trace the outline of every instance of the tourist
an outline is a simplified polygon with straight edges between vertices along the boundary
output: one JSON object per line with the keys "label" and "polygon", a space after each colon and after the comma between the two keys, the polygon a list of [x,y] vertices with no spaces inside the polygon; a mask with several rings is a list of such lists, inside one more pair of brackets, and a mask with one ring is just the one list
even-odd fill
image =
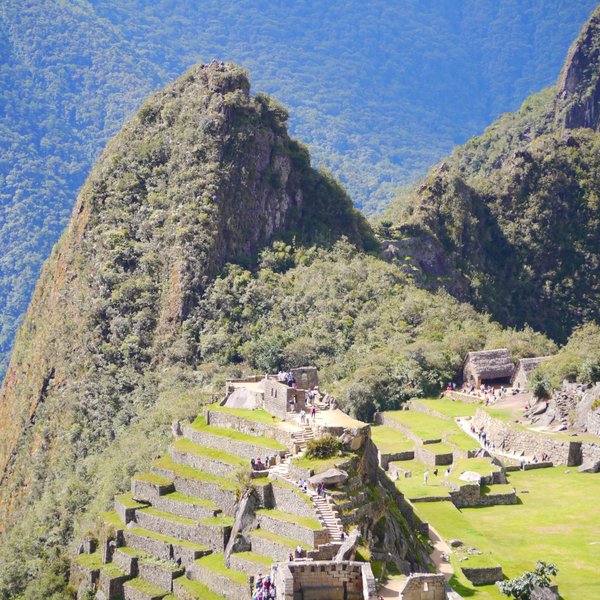
{"label": "tourist", "polygon": [[301,424],[304,424],[305,422],[306,413],[304,409],[302,409],[300,413],[300,420]]}
{"label": "tourist", "polygon": [[289,562],[293,562],[294,561],[294,557],[293,553],[290,552],[289,555],[288,560]]}
{"label": "tourist", "polygon": [[428,485],[429,473],[429,471],[425,471],[423,476],[424,480],[424,484],[427,485]]}
{"label": "tourist", "polygon": [[251,470],[256,470],[256,462],[254,458],[251,458],[250,462],[251,468]]}
{"label": "tourist", "polygon": [[445,472],[445,477],[447,478],[449,476],[451,472],[451,468],[449,467],[448,467]]}
{"label": "tourist", "polygon": [[438,469],[436,467],[433,471],[433,475],[437,477],[438,473]]}
{"label": "tourist", "polygon": [[316,417],[316,407],[313,405],[311,409],[311,416],[313,421],[315,421]]}
{"label": "tourist", "polygon": [[270,459],[267,455],[267,457],[265,457],[265,469],[269,469],[270,465]]}
{"label": "tourist", "polygon": [[256,463],[256,470],[258,471],[262,471],[264,470],[264,466],[260,458],[261,457],[258,457]]}
{"label": "tourist", "polygon": [[301,545],[299,544],[296,548],[295,552],[296,558],[302,558],[303,554],[303,550]]}

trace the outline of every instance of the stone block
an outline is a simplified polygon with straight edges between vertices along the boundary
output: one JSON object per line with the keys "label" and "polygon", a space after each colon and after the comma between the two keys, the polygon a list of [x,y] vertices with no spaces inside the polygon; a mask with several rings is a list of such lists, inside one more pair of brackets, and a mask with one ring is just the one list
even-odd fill
{"label": "stone block", "polygon": [[172,591],[173,585],[173,579],[182,575],[185,573],[185,568],[175,568],[175,563],[167,564],[161,564],[151,560],[139,560],[139,577],[168,591]]}
{"label": "stone block", "polygon": [[487,567],[480,567],[476,568],[465,566],[461,566],[461,569],[466,578],[474,585],[486,585],[493,584],[503,579],[503,571],[501,566]]}

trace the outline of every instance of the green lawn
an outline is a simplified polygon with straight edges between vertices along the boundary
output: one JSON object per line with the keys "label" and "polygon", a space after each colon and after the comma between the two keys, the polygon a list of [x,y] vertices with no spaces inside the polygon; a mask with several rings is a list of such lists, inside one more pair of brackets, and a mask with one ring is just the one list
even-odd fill
{"label": "green lawn", "polygon": [[270,568],[274,562],[272,558],[267,556],[262,555],[251,551],[247,551],[234,554],[233,556],[256,563],[263,566],[263,567]]}
{"label": "green lawn", "polygon": [[398,453],[413,450],[415,443],[407,438],[403,433],[396,429],[382,425],[373,425],[371,428],[371,438],[381,453],[386,454]]}
{"label": "green lawn", "polygon": [[199,581],[187,579],[185,575],[175,580],[181,585],[182,589],[183,588],[194,597],[204,600],[226,600],[225,596],[220,595],[214,592],[199,582]]}
{"label": "green lawn", "polygon": [[299,515],[283,512],[276,509],[260,509],[255,512],[259,515],[262,515],[273,518],[273,519],[296,524],[306,528],[318,531],[324,528],[316,518],[303,517]]}
{"label": "green lawn", "polygon": [[208,499],[189,496],[177,491],[161,496],[165,499],[171,500],[182,503],[189,504],[213,510],[217,510],[219,508],[213,501]]}
{"label": "green lawn", "polygon": [[140,578],[135,578],[125,583],[125,587],[132,587],[144,594],[151,596],[165,595],[168,591],[152,583]]}
{"label": "green lawn", "polygon": [[[557,581],[562,597],[566,600],[600,598],[600,578],[597,573],[600,562],[600,504],[596,500],[600,495],[600,476],[578,473],[575,469],[555,468],[509,473],[509,484],[517,490],[520,504],[514,505],[458,510],[449,502],[415,504],[415,510],[421,518],[431,523],[445,539],[458,538],[470,546],[474,546],[501,564],[507,577],[513,577],[532,568],[538,559],[555,562],[559,570]],[[474,587],[459,573],[457,579],[464,595],[483,600],[504,598],[494,586]]]}
{"label": "green lawn", "polygon": [[204,567],[214,572],[224,576],[237,584],[245,585],[247,583],[248,579],[247,575],[239,571],[227,568],[224,562],[224,555],[221,553],[213,553],[196,560],[196,564]]}
{"label": "green lawn", "polygon": [[234,480],[223,477],[218,477],[191,467],[175,463],[169,455],[166,455],[153,462],[153,466],[158,469],[163,469],[173,472],[175,476],[209,483],[213,483],[224,489],[233,491],[237,488]]}
{"label": "green lawn", "polygon": [[459,449],[465,451],[477,450],[480,446],[477,440],[474,439],[462,431],[457,426],[455,433],[446,434],[445,441],[455,446]]}
{"label": "green lawn", "polygon": [[313,469],[315,474],[323,472],[330,468],[334,467],[341,463],[345,462],[350,458],[351,454],[345,453],[341,456],[337,455],[326,459],[320,459],[310,458],[303,456],[292,460],[293,464],[301,468],[309,469]]}
{"label": "green lawn", "polygon": [[[214,435],[263,447],[268,449],[279,450],[284,450],[287,448],[272,438],[254,436],[237,431],[237,430],[207,425],[204,415],[199,415],[190,426],[196,430],[205,432]],[[255,415],[257,411],[248,411]]]}
{"label": "green lawn", "polygon": [[249,461],[238,456],[216,449],[196,444],[185,438],[180,438],[173,442],[172,446],[177,452],[192,454],[201,457],[228,464],[237,467],[245,467],[250,468]]}
{"label": "green lawn", "polygon": [[453,421],[449,421],[435,417],[422,413],[410,411],[391,411],[384,414],[399,423],[407,427],[418,437],[424,441],[437,439],[441,439],[446,434],[456,432],[457,426]]}
{"label": "green lawn", "polygon": [[273,416],[263,409],[240,409],[224,407],[217,404],[213,404],[205,407],[205,408],[212,411],[222,412],[241,418],[261,423],[270,424],[277,423],[282,420]]}
{"label": "green lawn", "polygon": [[454,401],[450,398],[444,397],[445,398],[433,399],[416,399],[412,400],[413,403],[417,403],[428,408],[436,411],[450,418],[474,416],[477,409],[480,404],[478,403],[470,403],[458,401],[459,400]]}
{"label": "green lawn", "polygon": [[[442,466],[438,467],[438,476],[433,475],[434,468],[417,460],[403,461],[393,463],[402,468],[412,472],[412,477],[407,478],[401,477],[396,481],[396,487],[410,499],[426,497],[449,497],[450,488],[442,484],[446,467]],[[427,485],[424,484],[423,473],[428,470],[430,474]]]}

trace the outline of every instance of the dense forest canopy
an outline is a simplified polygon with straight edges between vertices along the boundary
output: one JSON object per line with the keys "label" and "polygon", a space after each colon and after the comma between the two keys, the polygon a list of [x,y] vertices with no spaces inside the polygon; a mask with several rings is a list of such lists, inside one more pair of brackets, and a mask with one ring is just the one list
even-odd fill
{"label": "dense forest canopy", "polygon": [[156,89],[197,61],[235,60],[250,70],[256,89],[272,93],[292,108],[291,132],[308,143],[316,162],[324,164],[345,183],[358,206],[370,213],[383,207],[397,186],[418,176],[449,149],[480,130],[500,112],[515,108],[527,94],[555,80],[564,52],[596,2],[563,0],[402,2],[250,2],[209,0],[201,3],[166,0],[159,2],[98,0],[94,1],[17,0],[0,4],[0,342],[0,376],[4,371],[17,327],[28,304],[41,265],[65,225],[79,187],[103,145],[151,90]]}

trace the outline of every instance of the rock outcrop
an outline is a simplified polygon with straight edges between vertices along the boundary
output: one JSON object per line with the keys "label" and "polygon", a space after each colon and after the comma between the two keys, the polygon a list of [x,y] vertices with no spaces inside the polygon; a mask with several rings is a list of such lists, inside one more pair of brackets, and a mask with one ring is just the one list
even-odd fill
{"label": "rock outcrop", "polygon": [[600,71],[598,67],[600,59],[600,7],[593,14],[584,27],[581,33],[569,50],[565,64],[560,75],[557,87],[557,119],[566,129],[585,128],[598,129],[600,125]]}

